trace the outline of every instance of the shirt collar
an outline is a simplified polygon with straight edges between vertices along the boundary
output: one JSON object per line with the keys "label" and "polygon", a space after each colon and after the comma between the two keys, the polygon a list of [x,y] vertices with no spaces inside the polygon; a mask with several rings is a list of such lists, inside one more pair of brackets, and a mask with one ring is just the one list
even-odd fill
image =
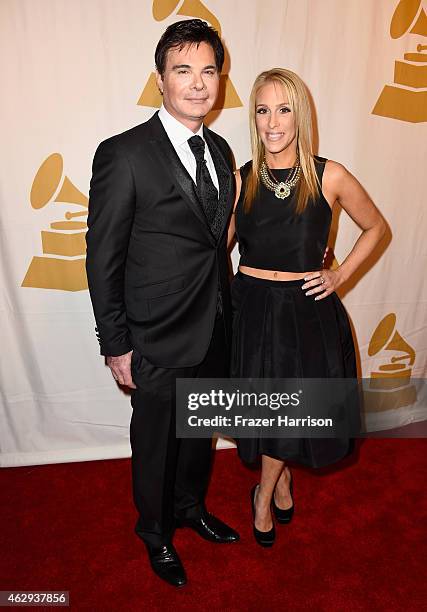
{"label": "shirt collar", "polygon": [[180,146],[186,143],[191,136],[198,135],[204,139],[203,130],[203,123],[200,127],[199,130],[195,133],[184,125],[169,113],[162,104],[159,110],[158,116],[161,121],[166,132],[173,145]]}

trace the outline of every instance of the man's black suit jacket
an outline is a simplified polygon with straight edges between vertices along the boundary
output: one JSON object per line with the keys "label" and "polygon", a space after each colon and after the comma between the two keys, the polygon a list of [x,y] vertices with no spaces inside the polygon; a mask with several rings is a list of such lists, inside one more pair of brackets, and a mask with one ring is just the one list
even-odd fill
{"label": "man's black suit jacket", "polygon": [[118,356],[135,348],[154,365],[164,367],[180,367],[196,365],[202,361],[208,349],[216,315],[218,282],[221,288],[226,334],[230,340],[231,310],[226,242],[227,234],[226,228],[232,209],[235,193],[231,150],[224,139],[204,126],[204,136],[214,161],[219,183],[219,213],[223,229],[218,240],[212,235],[196,193],[194,182],[182,164],[156,113],[148,121],[101,143],[95,153],[90,191],[88,220],[86,269],[102,355]]}

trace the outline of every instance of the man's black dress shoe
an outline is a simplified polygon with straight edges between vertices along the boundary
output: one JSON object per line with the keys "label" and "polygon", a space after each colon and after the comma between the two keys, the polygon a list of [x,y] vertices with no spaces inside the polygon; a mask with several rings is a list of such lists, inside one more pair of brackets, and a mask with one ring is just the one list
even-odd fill
{"label": "man's black dress shoe", "polygon": [[267,547],[271,547],[275,540],[275,528],[274,521],[272,527],[268,532],[258,530],[255,526],[255,518],[256,514],[255,505],[255,497],[256,491],[259,486],[258,484],[252,488],[250,496],[251,500],[252,513],[253,517],[253,532],[255,539],[260,546]]}
{"label": "man's black dress shoe", "polygon": [[198,533],[203,538],[209,541],[217,543],[230,543],[238,541],[240,537],[238,533],[212,514],[204,511],[201,517],[197,519],[190,518],[176,519],[176,523],[177,527],[189,527]]}
{"label": "man's black dress shoe", "polygon": [[[282,524],[286,524],[290,522],[293,516],[294,512],[294,501],[291,507],[287,509],[282,509],[277,506],[274,499],[274,494],[273,492],[272,505],[274,514],[278,522]],[[293,480],[291,475],[290,486],[290,492],[293,502]]]}
{"label": "man's black dress shoe", "polygon": [[187,580],[186,574],[184,568],[176,551],[172,544],[169,544],[158,547],[151,546],[146,543],[147,548],[152,569],[159,577],[173,586],[182,586],[186,584]]}

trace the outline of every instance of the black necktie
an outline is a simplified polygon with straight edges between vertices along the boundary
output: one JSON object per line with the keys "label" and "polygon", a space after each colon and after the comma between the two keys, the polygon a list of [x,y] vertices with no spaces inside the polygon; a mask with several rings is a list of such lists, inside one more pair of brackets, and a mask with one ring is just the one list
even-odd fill
{"label": "black necktie", "polygon": [[205,147],[205,142],[200,136],[196,135],[188,140],[190,148],[196,160],[196,181],[198,194],[207,220],[211,229],[213,229],[213,224],[218,206],[218,192],[213,182],[204,157]]}
{"label": "black necktie", "polygon": [[[220,227],[214,223],[218,207],[218,192],[213,182],[204,158],[205,146],[205,142],[200,136],[196,135],[188,140],[190,148],[196,160],[196,180],[198,195],[211,230],[217,239]],[[223,312],[223,308],[221,291],[218,278],[217,299],[216,311],[220,316]]]}

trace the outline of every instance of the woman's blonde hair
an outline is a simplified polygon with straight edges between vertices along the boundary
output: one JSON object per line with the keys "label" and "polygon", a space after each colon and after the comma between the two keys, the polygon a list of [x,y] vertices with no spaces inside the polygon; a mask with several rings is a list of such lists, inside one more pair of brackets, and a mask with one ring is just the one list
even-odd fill
{"label": "woman's blonde hair", "polygon": [[304,211],[310,198],[314,198],[320,194],[319,183],[314,163],[313,142],[313,129],[311,109],[307,89],[300,77],[289,69],[275,68],[264,72],[257,76],[251,91],[249,117],[252,154],[252,169],[247,178],[244,199],[244,211],[249,212],[259,189],[260,180],[259,175],[260,168],[265,156],[265,148],[257,131],[256,122],[256,98],[261,88],[270,83],[276,83],[282,87],[288,96],[288,102],[294,114],[297,145],[301,170],[301,175],[297,188],[297,203],[295,211],[298,215]]}

